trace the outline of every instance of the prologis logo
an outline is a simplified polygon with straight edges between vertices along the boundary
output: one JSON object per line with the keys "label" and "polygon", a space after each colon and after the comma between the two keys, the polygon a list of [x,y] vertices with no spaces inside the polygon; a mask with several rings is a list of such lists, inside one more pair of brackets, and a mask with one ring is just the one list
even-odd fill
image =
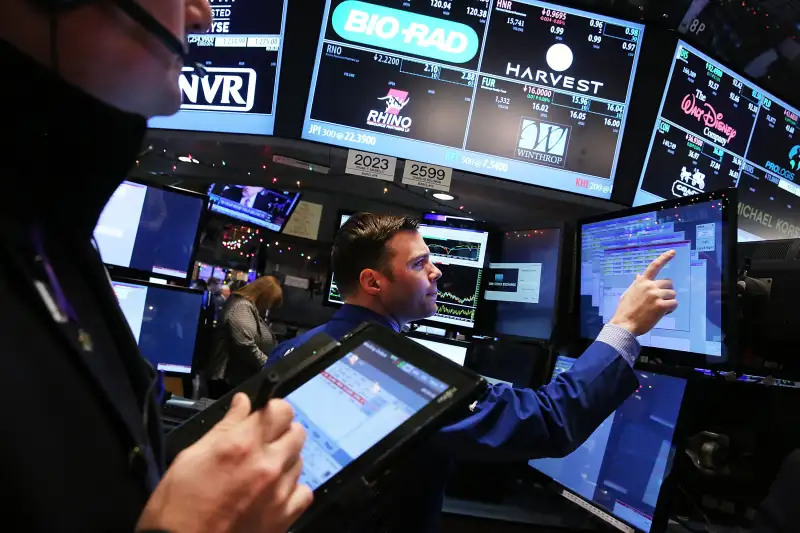
{"label": "prologis logo", "polygon": [[684,166],[681,171],[679,180],[676,180],[673,184],[672,191],[673,195],[680,198],[688,196],[697,195],[703,193],[705,188],[705,175],[696,168],[692,173]]}
{"label": "prologis logo", "polygon": [[237,68],[205,67],[208,75],[202,78],[195,75],[193,67],[184,67],[179,80],[179,84],[182,94],[182,109],[218,111],[249,112],[254,105],[257,76],[255,70],[248,68]]}
{"label": "prologis logo", "polygon": [[800,145],[795,145],[790,149],[789,156],[789,161],[790,167],[794,170],[800,170]]}
{"label": "prologis logo", "polygon": [[367,3],[357,0],[347,0],[335,8],[331,19],[334,31],[345,40],[391,50],[454,63],[464,63],[473,59],[478,52],[479,40],[477,33],[470,27],[463,24]]}
{"label": "prologis logo", "polygon": [[408,133],[411,129],[412,119],[401,115],[401,111],[408,105],[410,98],[408,92],[396,89],[389,89],[387,96],[377,98],[386,104],[386,108],[383,112],[375,110],[371,110],[368,115],[367,121],[366,125]]}

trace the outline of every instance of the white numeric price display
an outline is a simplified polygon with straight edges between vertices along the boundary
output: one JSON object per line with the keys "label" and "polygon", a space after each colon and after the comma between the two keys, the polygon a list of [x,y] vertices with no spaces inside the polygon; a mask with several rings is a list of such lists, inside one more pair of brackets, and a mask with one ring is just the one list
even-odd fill
{"label": "white numeric price display", "polygon": [[397,159],[392,157],[369,153],[356,150],[349,150],[346,168],[346,173],[388,181],[393,181],[395,172]]}
{"label": "white numeric price display", "polygon": [[444,191],[449,191],[452,178],[452,169],[440,166],[412,161],[406,161],[402,181],[403,184],[418,186],[423,188]]}

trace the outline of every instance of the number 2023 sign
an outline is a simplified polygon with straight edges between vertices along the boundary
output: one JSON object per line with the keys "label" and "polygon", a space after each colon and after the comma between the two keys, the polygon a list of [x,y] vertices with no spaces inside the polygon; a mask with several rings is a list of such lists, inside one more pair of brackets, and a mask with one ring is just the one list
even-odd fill
{"label": "number 2023 sign", "polygon": [[349,150],[345,173],[389,181],[393,181],[396,168],[396,158],[354,150]]}
{"label": "number 2023 sign", "polygon": [[444,191],[449,191],[452,177],[452,169],[436,165],[421,163],[413,161],[406,161],[402,181],[403,184],[412,185],[429,189]]}

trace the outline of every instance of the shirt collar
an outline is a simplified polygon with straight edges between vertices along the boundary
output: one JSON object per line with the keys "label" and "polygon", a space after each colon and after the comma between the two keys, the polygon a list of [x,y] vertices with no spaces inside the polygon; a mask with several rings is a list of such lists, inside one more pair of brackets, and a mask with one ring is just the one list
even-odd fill
{"label": "shirt collar", "polygon": [[376,312],[361,306],[350,304],[345,304],[333,315],[332,320],[338,320],[357,323],[368,322],[384,326],[398,333],[400,328],[397,323]]}

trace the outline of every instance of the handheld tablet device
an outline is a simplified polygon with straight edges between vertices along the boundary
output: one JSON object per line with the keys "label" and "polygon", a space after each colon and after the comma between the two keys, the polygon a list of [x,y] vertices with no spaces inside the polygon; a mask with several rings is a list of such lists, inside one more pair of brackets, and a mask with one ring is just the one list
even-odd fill
{"label": "handheld tablet device", "polygon": [[167,438],[168,457],[174,458],[177,453],[197,440],[222,418],[235,392],[245,392],[250,396],[255,410],[261,408],[273,397],[283,398],[293,406],[296,420],[306,428],[308,436],[302,452],[304,462],[301,480],[315,491],[315,503],[301,520],[308,524],[325,508],[331,505],[348,507],[369,494],[389,474],[393,463],[402,453],[458,415],[467,413],[468,405],[484,392],[486,385],[481,377],[409,339],[380,326],[363,324],[337,342],[325,334],[316,335],[285,357],[171,432]]}

